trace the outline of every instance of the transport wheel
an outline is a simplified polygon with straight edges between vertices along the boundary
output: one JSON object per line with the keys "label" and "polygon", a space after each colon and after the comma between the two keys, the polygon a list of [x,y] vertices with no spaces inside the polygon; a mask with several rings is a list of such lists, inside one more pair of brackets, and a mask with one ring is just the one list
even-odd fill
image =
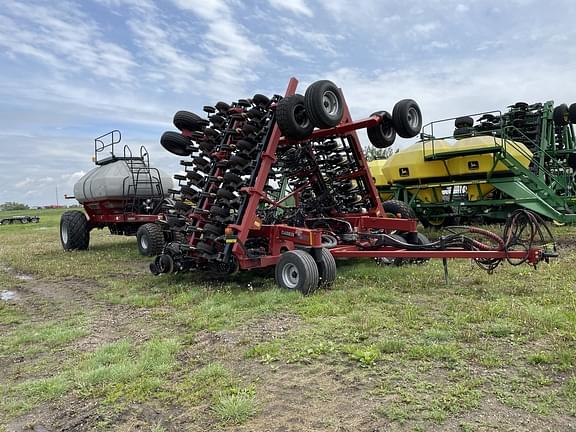
{"label": "transport wheel", "polygon": [[405,99],[396,103],[393,109],[392,116],[394,127],[398,135],[403,138],[411,138],[417,136],[422,127],[422,115],[418,105],[413,99]]}
{"label": "transport wheel", "polygon": [[283,288],[293,290],[298,290],[304,294],[308,294],[315,290],[319,282],[319,274],[318,267],[310,254],[302,250],[286,251],[281,255],[275,269],[275,278],[278,285]]}
{"label": "transport wheel", "polygon": [[342,119],[343,113],[343,103],[340,91],[336,85],[332,82],[327,80],[321,80],[315,82],[308,87],[305,93],[304,99],[306,111],[310,119],[314,125],[319,128],[331,128],[337,126]]}
{"label": "transport wheel", "polygon": [[34,223],[39,223],[39,218],[37,217],[35,217],[31,219],[31,222]]}
{"label": "transport wheel", "polygon": [[392,145],[396,138],[396,132],[394,128],[391,115],[385,111],[379,111],[372,114],[372,116],[376,114],[381,115],[382,119],[378,125],[367,128],[367,135],[372,145],[377,148],[386,148]]}
{"label": "transport wheel", "polygon": [[210,123],[196,114],[191,112],[185,111],[178,111],[173,118],[173,125],[181,131],[185,130],[194,131],[200,131]]}
{"label": "transport wheel", "polygon": [[454,222],[454,217],[450,215],[453,213],[451,208],[442,208],[421,217],[420,219],[422,223],[425,227],[430,227],[438,229],[442,227],[452,225]]}
{"label": "transport wheel", "polygon": [[564,126],[568,124],[569,120],[569,109],[567,105],[565,104],[561,104],[554,108],[553,115],[554,124],[558,126]]}
{"label": "transport wheel", "polygon": [[471,117],[467,116],[463,117],[460,117],[455,120],[455,128],[459,128],[472,127],[474,123],[474,121]]}
{"label": "transport wheel", "polygon": [[161,254],[164,244],[164,235],[160,226],[154,223],[146,223],[138,228],[136,235],[137,239],[138,249],[141,255],[146,256],[155,256]]}
{"label": "transport wheel", "polygon": [[21,218],[20,221],[21,224],[27,224],[29,222],[27,218]]}
{"label": "transport wheel", "polygon": [[406,203],[402,201],[398,200],[388,200],[383,202],[383,209],[388,215],[392,215],[392,217],[396,217],[400,214],[400,218],[407,219],[415,219],[416,217],[414,210]]}
{"label": "transport wheel", "polygon": [[297,139],[301,139],[306,137],[312,133],[314,126],[307,113],[304,102],[304,96],[296,93],[295,95],[284,98],[278,102],[276,110],[276,117],[278,125],[283,135],[288,138]]}
{"label": "transport wheel", "polygon": [[87,219],[84,213],[80,211],[68,211],[62,214],[60,222],[60,236],[62,245],[65,251],[76,250],[84,250],[88,249],[90,236]]}
{"label": "transport wheel", "polygon": [[569,106],[569,119],[570,123],[576,123],[576,103],[574,103]]}
{"label": "transport wheel", "polygon": [[321,248],[321,260],[317,263],[319,276],[319,287],[328,287],[332,285],[336,279],[336,271],[337,271],[335,259],[327,248]]}
{"label": "transport wheel", "polygon": [[181,156],[189,156],[192,152],[192,143],[190,139],[176,132],[170,131],[166,131],[162,136],[160,140],[161,145],[168,151],[176,155]]}

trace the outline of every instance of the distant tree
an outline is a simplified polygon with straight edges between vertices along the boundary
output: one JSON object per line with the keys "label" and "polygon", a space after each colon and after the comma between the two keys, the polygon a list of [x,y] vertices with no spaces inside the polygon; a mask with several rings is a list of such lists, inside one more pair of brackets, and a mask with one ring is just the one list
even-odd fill
{"label": "distant tree", "polygon": [[0,204],[0,211],[25,210],[29,210],[29,206],[25,204],[16,202],[6,202],[2,204]]}
{"label": "distant tree", "polygon": [[364,146],[364,151],[367,161],[371,161],[381,159],[386,159],[390,157],[393,153],[393,149],[390,147],[382,149],[370,145],[365,147]]}

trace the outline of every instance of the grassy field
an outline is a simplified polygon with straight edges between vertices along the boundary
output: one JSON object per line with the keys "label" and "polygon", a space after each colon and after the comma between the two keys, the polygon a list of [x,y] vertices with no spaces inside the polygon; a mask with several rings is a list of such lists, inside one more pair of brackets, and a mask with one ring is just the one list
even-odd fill
{"label": "grassy field", "polygon": [[536,269],[503,265],[490,276],[468,261],[450,261],[450,283],[444,284],[441,262],[399,267],[378,267],[372,262],[338,262],[338,283],[309,297],[278,289],[268,274],[248,273],[229,280],[212,280],[195,274],[153,276],[146,270],[150,259],[138,256],[134,239],[108,235],[106,231],[94,231],[89,252],[63,253],[57,236],[61,210],[40,211],[40,224],[0,226],[0,292],[9,299],[0,301],[0,431],[24,430],[277,431],[409,431],[576,430],[576,274],[572,266],[576,258],[576,228],[556,228],[561,257]]}

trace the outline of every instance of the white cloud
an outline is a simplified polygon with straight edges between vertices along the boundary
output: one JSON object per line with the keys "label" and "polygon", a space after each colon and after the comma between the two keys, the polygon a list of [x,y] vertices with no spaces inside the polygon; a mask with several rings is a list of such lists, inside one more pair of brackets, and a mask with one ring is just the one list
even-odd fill
{"label": "white cloud", "polygon": [[281,10],[286,10],[299,15],[303,15],[311,18],[314,14],[310,7],[306,4],[305,0],[269,0],[269,3],[275,8]]}
{"label": "white cloud", "polygon": [[248,31],[237,21],[233,12],[225,2],[214,0],[209,1],[199,0],[173,0],[176,6],[202,19],[206,30],[200,33],[204,49],[207,53],[205,61],[208,67],[207,78],[203,85],[204,91],[218,92],[224,89],[242,88],[247,81],[254,81],[258,79],[256,68],[264,59],[265,50],[248,36]]}
{"label": "white cloud", "polygon": [[[3,11],[0,15],[0,44],[10,53],[29,56],[51,67],[55,67],[64,72],[83,73],[128,82],[132,77],[131,71],[136,65],[130,52],[124,48],[105,39],[105,32],[88,16],[66,3],[52,5],[48,7],[40,4],[29,5],[11,0],[6,0],[3,5]],[[34,13],[30,12],[33,7]]]}
{"label": "white cloud", "polygon": [[189,11],[202,18],[209,21],[217,21],[218,19],[230,17],[229,16],[231,12],[229,6],[222,0],[172,0],[181,9]]}
{"label": "white cloud", "polygon": [[286,44],[283,43],[276,47],[276,48],[282,55],[304,61],[309,61],[310,57],[306,54],[300,50],[298,50]]}

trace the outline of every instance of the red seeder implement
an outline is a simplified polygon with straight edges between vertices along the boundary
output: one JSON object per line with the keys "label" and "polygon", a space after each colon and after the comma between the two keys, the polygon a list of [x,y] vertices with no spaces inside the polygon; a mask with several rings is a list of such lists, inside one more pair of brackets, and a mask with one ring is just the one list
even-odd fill
{"label": "red seeder implement", "polygon": [[[195,270],[230,273],[241,270],[275,266],[276,282],[283,287],[308,293],[320,285],[333,283],[336,276],[335,258],[375,258],[383,262],[399,264],[435,258],[469,258],[491,271],[504,259],[514,264],[525,262],[533,265],[556,254],[550,233],[537,216],[525,211],[513,214],[502,236],[475,227],[453,227],[439,241],[431,242],[418,231],[416,219],[402,218],[402,203],[384,206],[378,197],[356,130],[366,128],[372,143],[389,143],[397,134],[406,138],[418,135],[423,120],[417,103],[407,98],[397,103],[391,115],[384,111],[377,112],[365,119],[353,121],[340,89],[329,81],[317,81],[309,86],[304,95],[296,94],[298,80],[291,78],[284,97],[258,95],[229,104],[222,102],[204,108],[207,119],[186,111],[175,113],[174,124],[182,132],[165,132],[160,142],[168,151],[187,158],[181,161],[185,173],[174,176],[179,182],[179,189],[172,190],[176,202],[163,221],[179,240],[166,243],[163,251],[150,266],[154,274]],[[384,208],[396,208],[397,212],[385,212]]]}

